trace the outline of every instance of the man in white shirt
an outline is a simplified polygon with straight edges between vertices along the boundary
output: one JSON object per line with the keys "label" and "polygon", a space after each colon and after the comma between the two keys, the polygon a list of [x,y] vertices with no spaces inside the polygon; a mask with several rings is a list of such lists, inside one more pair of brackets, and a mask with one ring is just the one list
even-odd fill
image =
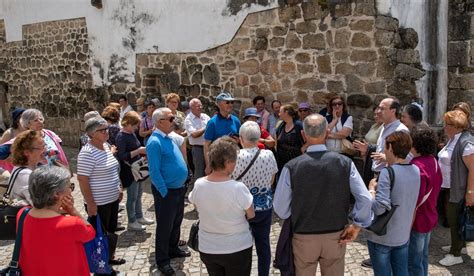
{"label": "man in white shirt", "polygon": [[205,142],[203,134],[204,134],[207,124],[210,118],[207,114],[202,113],[202,104],[200,100],[194,97],[189,103],[191,112],[187,115],[184,122],[186,131],[188,135],[189,142],[192,148],[192,153],[194,168],[194,180],[195,180],[205,175],[205,162],[203,148],[204,142]]}
{"label": "man in white shirt", "polygon": [[130,112],[128,111],[133,111],[133,108],[129,105],[128,100],[126,97],[126,96],[123,95],[119,97],[119,103],[121,107],[120,108],[120,119],[121,121],[125,113]]}

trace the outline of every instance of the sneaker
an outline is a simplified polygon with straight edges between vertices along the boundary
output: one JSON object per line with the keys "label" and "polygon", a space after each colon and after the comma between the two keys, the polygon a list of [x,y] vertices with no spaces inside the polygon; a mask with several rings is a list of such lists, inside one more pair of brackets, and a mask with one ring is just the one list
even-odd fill
{"label": "sneaker", "polygon": [[142,218],[137,219],[137,222],[143,225],[150,225],[154,223],[154,220],[142,217]]}
{"label": "sneaker", "polygon": [[128,230],[137,231],[141,231],[146,229],[147,228],[143,225],[136,221],[132,223],[128,223]]}
{"label": "sneaker", "polygon": [[[449,253],[451,248],[451,246],[449,245],[447,246],[443,246],[441,247],[442,251]],[[466,246],[465,248],[464,246],[461,250],[461,254],[468,254]]]}
{"label": "sneaker", "polygon": [[462,257],[456,257],[451,254],[447,254],[443,259],[439,261],[440,264],[444,266],[450,266],[463,263],[463,261]]}
{"label": "sneaker", "polygon": [[370,258],[368,259],[366,259],[361,262],[361,266],[364,267],[368,268],[372,268],[372,263]]}

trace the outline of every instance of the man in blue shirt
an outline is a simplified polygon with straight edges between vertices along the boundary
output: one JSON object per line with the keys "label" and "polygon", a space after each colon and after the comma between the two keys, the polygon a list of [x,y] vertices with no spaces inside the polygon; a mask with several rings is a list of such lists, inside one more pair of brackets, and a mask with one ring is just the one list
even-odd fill
{"label": "man in blue shirt", "polygon": [[155,248],[155,256],[157,267],[164,275],[174,275],[174,271],[170,264],[170,259],[178,257],[186,257],[190,256],[190,252],[179,249],[178,245],[180,236],[180,229],[183,218],[184,210],[184,194],[186,191],[184,184],[188,174],[187,165],[179,148],[168,135],[172,132],[174,125],[173,123],[175,118],[169,108],[160,108],[155,110],[152,116],[152,121],[155,129],[147,142],[146,149],[149,165],[149,171],[151,179],[157,225],[156,229]]}
{"label": "man in blue shirt", "polygon": [[238,142],[238,135],[241,123],[237,117],[231,114],[233,107],[234,99],[229,92],[223,91],[216,98],[217,105],[220,111],[212,117],[207,124],[206,129],[204,135],[205,142],[204,143],[204,153],[206,165],[205,173],[208,174],[211,172],[208,157],[209,147],[212,142],[221,137],[227,135],[233,138]]}

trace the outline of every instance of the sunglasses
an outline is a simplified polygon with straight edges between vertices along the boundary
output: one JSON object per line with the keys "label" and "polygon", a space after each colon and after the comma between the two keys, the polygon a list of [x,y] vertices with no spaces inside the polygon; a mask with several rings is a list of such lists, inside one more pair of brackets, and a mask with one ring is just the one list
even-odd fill
{"label": "sunglasses", "polygon": [[307,112],[311,110],[308,109],[299,109],[300,112]]}
{"label": "sunglasses", "polygon": [[104,134],[108,132],[108,128],[103,128],[101,129],[97,129],[96,132],[102,132],[100,133]]}
{"label": "sunglasses", "polygon": [[169,118],[164,118],[159,120],[166,120],[170,122],[171,124],[175,119],[175,117],[173,116]]}
{"label": "sunglasses", "polygon": [[225,101],[225,104],[232,104],[235,102],[233,101]]}
{"label": "sunglasses", "polygon": [[332,106],[341,106],[344,104],[341,102],[334,102],[333,101]]}
{"label": "sunglasses", "polygon": [[75,184],[74,183],[70,183],[70,186],[71,192],[75,190]]}

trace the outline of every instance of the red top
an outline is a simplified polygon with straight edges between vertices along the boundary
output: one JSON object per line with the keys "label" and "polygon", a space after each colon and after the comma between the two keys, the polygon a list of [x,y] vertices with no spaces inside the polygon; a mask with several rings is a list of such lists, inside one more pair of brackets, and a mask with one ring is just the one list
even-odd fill
{"label": "red top", "polygon": [[[264,128],[260,126],[261,136],[260,138],[266,139],[267,138],[270,136],[269,132]],[[265,149],[265,145],[263,143],[259,142],[258,141],[258,145],[257,143],[259,149]]]}
{"label": "red top", "polygon": [[[411,163],[417,166],[420,170],[420,175],[421,179],[420,184],[420,189],[417,202],[418,209],[416,210],[415,219],[412,229],[420,233],[428,233],[437,225],[438,219],[438,215],[436,205],[442,182],[442,175],[437,161],[434,156],[430,155],[426,156],[414,157]],[[420,205],[424,198],[431,190],[431,192],[424,203]]]}
{"label": "red top", "polygon": [[[90,276],[90,274],[84,247],[84,243],[92,240],[95,236],[95,231],[91,225],[86,225],[84,221],[78,217],[68,216],[60,216],[49,218],[34,218],[28,214],[25,218],[20,251],[19,265],[22,271],[25,276],[33,275],[38,276],[60,275],[77,276]],[[19,218],[22,212],[18,212],[17,222]]]}

